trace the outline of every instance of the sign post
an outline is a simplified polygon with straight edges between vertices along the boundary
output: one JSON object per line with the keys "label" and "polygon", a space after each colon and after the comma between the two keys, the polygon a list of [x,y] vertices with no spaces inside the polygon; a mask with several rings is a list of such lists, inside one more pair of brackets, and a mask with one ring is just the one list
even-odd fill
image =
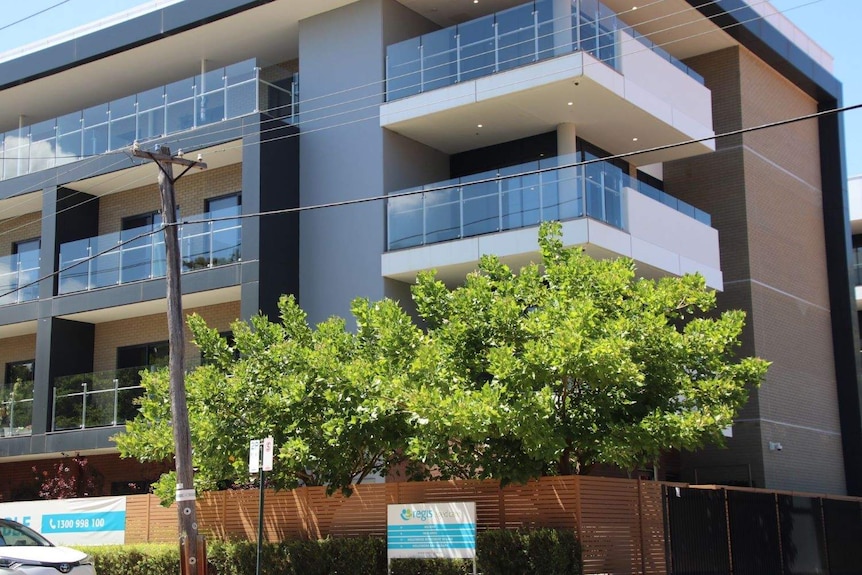
{"label": "sign post", "polygon": [[475,502],[450,502],[444,503],[410,504],[393,504],[387,506],[387,559],[388,571],[391,572],[391,560],[399,558],[423,558],[473,559],[473,575],[477,574],[476,555],[476,509]]}
{"label": "sign post", "polygon": [[249,474],[259,473],[259,507],[258,536],[256,556],[256,567],[255,574],[260,575],[261,569],[261,561],[263,537],[264,533],[264,491],[265,472],[273,469],[273,459],[274,443],[272,435],[262,440],[255,439],[250,441],[249,460]]}

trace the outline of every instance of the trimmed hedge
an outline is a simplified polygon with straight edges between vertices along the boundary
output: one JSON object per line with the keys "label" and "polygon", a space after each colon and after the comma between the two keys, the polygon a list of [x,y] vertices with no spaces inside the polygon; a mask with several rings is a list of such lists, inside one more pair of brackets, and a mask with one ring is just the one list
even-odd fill
{"label": "trimmed hedge", "polygon": [[[581,550],[573,531],[544,529],[484,531],[477,534],[477,560],[479,572],[485,575],[581,575]],[[366,537],[329,539],[318,541],[288,541],[262,546],[261,575],[387,575],[386,543],[384,539]],[[179,568],[178,545],[141,545],[137,546],[109,546],[88,548],[87,552],[95,557],[98,575],[175,575]],[[256,543],[244,541],[232,542],[208,542],[209,575],[254,575],[256,562]],[[392,563],[392,575],[469,575],[472,571],[472,561],[400,559]]]}

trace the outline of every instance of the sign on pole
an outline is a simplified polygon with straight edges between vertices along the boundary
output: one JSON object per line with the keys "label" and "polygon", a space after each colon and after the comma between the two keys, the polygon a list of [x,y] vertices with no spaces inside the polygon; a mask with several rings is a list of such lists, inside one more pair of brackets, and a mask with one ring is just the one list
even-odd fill
{"label": "sign on pole", "polygon": [[272,436],[267,436],[263,441],[263,462],[262,466],[264,471],[272,471],[273,467],[273,451],[274,445]]}
{"label": "sign on pole", "polygon": [[250,441],[249,462],[249,474],[257,474],[260,470],[260,454],[261,440],[255,439]]}
{"label": "sign on pole", "polygon": [[450,502],[445,503],[411,504],[396,504],[387,506],[387,555],[388,561],[399,558],[426,558],[473,559],[475,572],[476,544],[476,511],[475,502]]}

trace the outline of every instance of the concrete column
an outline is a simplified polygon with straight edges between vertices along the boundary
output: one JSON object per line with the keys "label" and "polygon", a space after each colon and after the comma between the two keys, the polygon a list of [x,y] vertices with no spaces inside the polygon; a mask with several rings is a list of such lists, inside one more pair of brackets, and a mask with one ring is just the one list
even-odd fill
{"label": "concrete column", "polygon": [[557,139],[557,156],[563,156],[567,154],[574,154],[577,150],[577,134],[576,125],[573,123],[561,123],[556,127]]}
{"label": "concrete column", "polygon": [[[578,173],[583,171],[576,167],[559,169],[558,174],[558,187],[560,207],[559,212],[559,219],[568,219],[584,215],[583,199]],[[578,160],[576,154],[577,150],[576,125],[572,123],[562,123],[557,126],[557,153],[559,164],[569,164]]]}

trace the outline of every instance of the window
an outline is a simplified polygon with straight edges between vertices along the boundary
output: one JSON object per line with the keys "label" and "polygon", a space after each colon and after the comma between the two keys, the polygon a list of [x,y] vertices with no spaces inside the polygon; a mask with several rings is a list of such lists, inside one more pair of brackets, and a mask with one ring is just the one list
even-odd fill
{"label": "window", "polygon": [[9,387],[19,380],[23,382],[33,381],[34,377],[35,363],[34,359],[6,363],[4,383]]}
{"label": "window", "polygon": [[122,245],[120,253],[120,283],[143,280],[164,275],[165,271],[165,259],[162,234],[146,234],[161,227],[162,219],[160,212],[151,212],[122,218],[120,238],[121,242],[129,242]]}
{"label": "window", "polygon": [[38,279],[39,273],[40,250],[41,242],[40,238],[36,238],[13,243],[12,250],[13,254],[18,255],[18,282],[16,287],[20,287],[20,291],[17,295],[17,301],[30,301],[38,298],[38,293],[39,287],[37,283],[32,283]]}
{"label": "window", "polygon": [[117,349],[117,369],[142,368],[146,367],[153,369],[167,366],[169,358],[169,346],[167,341],[122,347]]}
{"label": "window", "polygon": [[214,219],[211,223],[211,253],[209,257],[212,266],[222,265],[239,261],[241,246],[241,220],[231,216],[239,216],[241,212],[241,194],[237,193],[230,195],[206,199],[206,210],[208,217]]}
{"label": "window", "polygon": [[0,436],[17,435],[29,435],[32,419],[33,381],[34,377],[35,361],[31,359],[22,361],[10,362],[6,364],[4,382],[0,387]]}

